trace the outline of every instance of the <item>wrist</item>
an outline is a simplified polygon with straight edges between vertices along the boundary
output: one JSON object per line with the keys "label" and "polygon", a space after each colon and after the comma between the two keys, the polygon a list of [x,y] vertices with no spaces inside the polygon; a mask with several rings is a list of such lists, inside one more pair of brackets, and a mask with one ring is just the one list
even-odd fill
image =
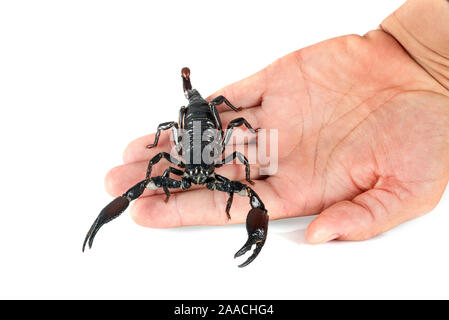
{"label": "wrist", "polygon": [[437,81],[449,91],[449,0],[408,0],[405,4],[388,17],[382,22],[381,27],[384,31],[392,35],[404,48],[415,61],[419,64]]}

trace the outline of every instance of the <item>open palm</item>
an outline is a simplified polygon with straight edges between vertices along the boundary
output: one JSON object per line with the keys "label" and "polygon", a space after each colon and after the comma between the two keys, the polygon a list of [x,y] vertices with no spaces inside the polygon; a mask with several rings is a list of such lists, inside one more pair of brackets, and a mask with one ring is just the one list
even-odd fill
{"label": "open palm", "polygon": [[[277,129],[279,136],[279,165],[276,173],[267,177],[259,175],[257,165],[251,166],[254,188],[264,202],[272,219],[314,214],[320,214],[308,227],[307,240],[313,244],[333,239],[356,240],[369,238],[430,210],[437,204],[449,178],[449,92],[413,61],[394,39],[382,31],[372,31],[364,37],[352,35],[329,40],[289,54],[252,76],[225,88],[214,95],[222,94],[234,104],[244,108],[238,113],[222,110],[221,115],[224,125],[236,117],[245,117],[254,128]],[[133,218],[141,225],[153,227],[172,227],[184,225],[240,223],[244,221],[250,208],[247,199],[236,197],[231,212],[232,219],[228,221],[225,212],[227,194],[203,188],[173,193],[168,204],[163,201],[165,195],[147,190],[131,209]],[[145,136],[130,143],[124,154],[124,164],[111,170],[106,177],[106,189],[114,196],[118,196],[131,186],[144,178],[148,160],[158,152],[170,150],[169,134],[163,134],[157,148],[149,150],[144,147],[154,141],[154,135]],[[244,180],[244,167],[234,164],[216,170],[220,173],[234,180]],[[153,175],[160,175],[167,166],[161,161],[154,169]]]}

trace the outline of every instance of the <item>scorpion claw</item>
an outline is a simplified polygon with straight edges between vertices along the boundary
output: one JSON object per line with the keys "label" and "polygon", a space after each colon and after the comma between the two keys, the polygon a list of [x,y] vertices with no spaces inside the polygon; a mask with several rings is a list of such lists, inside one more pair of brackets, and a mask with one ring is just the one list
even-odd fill
{"label": "scorpion claw", "polygon": [[258,255],[262,249],[266,240],[267,234],[269,216],[265,210],[261,208],[252,208],[247,217],[246,226],[248,234],[248,239],[241,249],[235,254],[234,258],[240,257],[251,249],[255,243],[256,247],[253,252],[251,256],[243,263],[238,266],[240,267],[244,267],[251,263]]}
{"label": "scorpion claw", "polygon": [[[257,257],[261,250],[264,244],[264,242],[261,242],[256,244],[256,247],[251,256],[243,263],[238,266],[241,268],[242,268],[248,265],[249,264]],[[244,247],[237,252],[235,256],[235,258],[240,256],[247,252],[249,250],[250,250],[252,245],[248,245],[250,246],[246,248]]]}
{"label": "scorpion claw", "polygon": [[130,201],[126,197],[122,196],[115,199],[111,202],[101,211],[99,215],[94,222],[88,232],[86,236],[83,244],[82,251],[84,252],[86,244],[88,243],[90,249],[91,248],[96,234],[101,227],[105,224],[119,216],[128,206]]}

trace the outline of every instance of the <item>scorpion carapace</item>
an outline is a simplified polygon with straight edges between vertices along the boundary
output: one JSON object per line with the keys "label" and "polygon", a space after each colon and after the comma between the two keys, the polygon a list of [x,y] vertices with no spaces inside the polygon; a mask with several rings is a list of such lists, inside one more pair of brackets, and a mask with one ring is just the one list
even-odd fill
{"label": "scorpion carapace", "polygon": [[[248,197],[251,208],[247,217],[246,224],[248,239],[242,248],[234,256],[239,257],[256,245],[252,255],[238,267],[244,267],[253,261],[260,252],[266,240],[269,216],[262,201],[253,189],[247,185],[238,181],[232,181],[214,172],[215,168],[232,161],[236,158],[245,165],[246,180],[251,184],[249,163],[246,157],[237,151],[226,157],[223,156],[225,146],[229,141],[234,128],[244,125],[253,133],[258,132],[243,118],[236,118],[229,123],[223,135],[222,124],[216,106],[223,103],[236,112],[241,109],[233,106],[225,97],[220,95],[209,102],[202,98],[198,91],[192,88],[189,68],[183,68],[181,72],[184,92],[189,105],[181,107],[179,114],[179,123],[174,121],[162,123],[158,126],[154,142],[146,147],[151,148],[157,146],[161,131],[172,129],[173,136],[176,149],[182,160],[176,158],[165,152],[160,152],[149,161],[145,178],[129,189],[121,196],[115,199],[104,208],[94,222],[87,234],[83,244],[83,252],[87,243],[91,247],[96,234],[103,225],[119,216],[128,206],[131,201],[140,197],[146,188],[151,189],[163,188],[167,202],[171,194],[169,189],[179,188],[183,190],[190,188],[192,183],[206,186],[209,190],[225,192],[229,195],[226,208],[226,216],[230,219],[230,209],[232,204],[234,193],[243,196]],[[161,176],[151,176],[152,167],[163,158],[179,168],[168,167]],[[205,159],[203,155],[209,153],[204,151],[214,142],[219,152],[210,152],[212,159]],[[169,174],[180,176],[180,180],[172,179]],[[200,133],[200,140],[194,137]]]}

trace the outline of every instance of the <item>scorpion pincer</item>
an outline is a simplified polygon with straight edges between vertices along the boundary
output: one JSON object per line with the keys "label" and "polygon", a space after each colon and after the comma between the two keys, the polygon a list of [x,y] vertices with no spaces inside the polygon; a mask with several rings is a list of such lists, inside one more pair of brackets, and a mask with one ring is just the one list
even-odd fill
{"label": "scorpion pincer", "polygon": [[[179,123],[174,121],[162,123],[158,126],[154,142],[146,147],[151,148],[157,146],[161,131],[172,129],[176,150],[183,160],[176,159],[165,152],[160,152],[149,161],[145,178],[108,204],[100,213],[87,233],[83,245],[83,252],[87,243],[91,247],[96,234],[103,225],[116,218],[127,208],[130,202],[140,197],[146,188],[153,189],[162,188],[168,201],[170,194],[169,189],[181,188],[183,190],[189,189],[192,183],[206,186],[209,190],[225,192],[229,195],[226,207],[226,216],[230,219],[230,211],[234,194],[248,197],[251,208],[246,219],[246,226],[248,234],[248,239],[241,249],[235,254],[235,258],[244,254],[254,246],[256,246],[251,256],[238,267],[245,267],[257,257],[266,242],[269,217],[265,206],[255,191],[249,186],[238,181],[232,181],[225,177],[215,173],[214,169],[232,161],[236,158],[245,165],[246,180],[251,184],[249,163],[246,157],[241,153],[236,151],[227,157],[222,156],[226,145],[230,139],[234,128],[244,125],[253,133],[258,132],[242,117],[230,121],[223,135],[222,124],[216,106],[223,103],[231,109],[237,112],[241,109],[233,106],[225,97],[220,95],[209,102],[202,98],[198,91],[192,88],[189,68],[183,68],[181,72],[184,92],[189,104],[180,108],[179,115]],[[201,155],[198,162],[197,154],[203,155],[204,148],[218,136],[218,152],[214,155],[212,161],[205,161]],[[168,167],[161,176],[151,176],[152,169],[161,159],[165,159],[177,167]],[[206,141],[195,142],[194,136],[198,132],[207,137]],[[171,174],[181,177],[179,181],[170,177]]]}

